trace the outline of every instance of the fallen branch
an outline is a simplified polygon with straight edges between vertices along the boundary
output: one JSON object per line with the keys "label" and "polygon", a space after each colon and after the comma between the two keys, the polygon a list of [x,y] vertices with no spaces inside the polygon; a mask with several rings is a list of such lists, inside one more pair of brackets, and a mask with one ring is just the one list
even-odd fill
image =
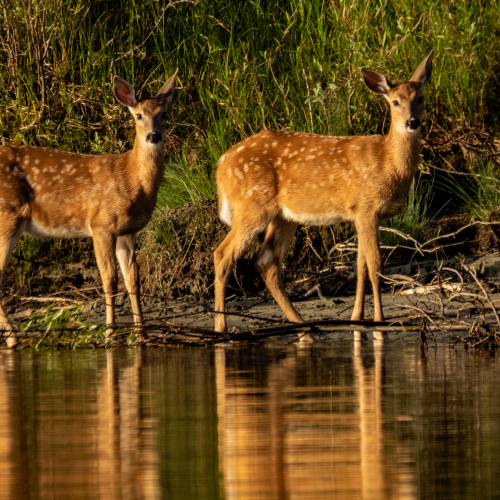
{"label": "fallen branch", "polygon": [[25,301],[32,301],[44,303],[55,302],[64,302],[77,303],[81,303],[84,301],[80,300],[77,300],[68,298],[54,297],[20,297],[20,300]]}

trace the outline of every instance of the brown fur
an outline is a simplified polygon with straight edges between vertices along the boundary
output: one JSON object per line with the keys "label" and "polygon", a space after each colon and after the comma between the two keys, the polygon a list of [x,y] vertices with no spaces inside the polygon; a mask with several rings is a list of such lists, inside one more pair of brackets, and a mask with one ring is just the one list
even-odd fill
{"label": "brown fur", "polygon": [[[92,237],[106,297],[107,325],[114,325],[114,299],[117,283],[116,257],[119,262],[131,300],[136,324],[141,325],[142,317],[139,296],[139,278],[134,249],[136,234],[150,221],[164,169],[164,152],[162,138],[166,127],[165,112],[174,91],[176,73],[169,80],[155,98],[139,102],[135,101],[135,90],[125,81],[116,77],[115,82],[115,93],[118,99],[129,108],[136,120],[136,136],[133,150],[120,155],[82,155],[53,149],[22,146],[0,146],[0,284],[9,258],[19,237],[24,234],[40,237],[70,238],[75,237]],[[12,331],[12,327],[0,302],[0,330]],[[146,139],[153,131],[158,134],[154,144]],[[16,344],[10,337],[7,344]]]}
{"label": "brown fur", "polygon": [[[383,75],[372,70],[363,70],[364,82],[375,92],[384,95],[391,104],[392,119],[390,132],[387,136],[345,137],[334,137],[286,131],[264,131],[242,141],[226,152],[219,161],[217,180],[221,218],[232,225],[231,231],[215,253],[215,282],[216,310],[224,312],[226,285],[235,261],[243,252],[255,235],[267,229],[266,236],[257,264],[264,281],[289,320],[295,322],[303,322],[286,294],[281,277],[281,265],[298,223],[324,225],[349,220],[355,223],[359,238],[357,295],[352,320],[363,320],[364,289],[367,271],[372,282],[375,298],[375,320],[382,321],[383,315],[379,291],[380,255],[378,243],[378,227],[380,221],[398,214],[404,206],[412,180],[418,167],[421,135],[420,126],[415,130],[409,126],[410,121],[416,119],[420,122],[423,112],[422,89],[430,76],[432,53],[421,64],[409,83],[394,87]],[[224,315],[216,315],[216,331],[226,331],[226,323]]]}

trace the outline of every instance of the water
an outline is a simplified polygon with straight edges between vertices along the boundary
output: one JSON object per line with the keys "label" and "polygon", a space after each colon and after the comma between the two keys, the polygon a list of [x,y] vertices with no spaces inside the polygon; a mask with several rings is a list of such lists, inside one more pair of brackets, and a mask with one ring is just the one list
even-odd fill
{"label": "water", "polygon": [[451,349],[443,342],[422,358],[417,341],[396,341],[384,346],[369,342],[358,348],[351,342],[336,342],[303,349],[282,344],[199,349],[62,351],[0,351],[0,497],[16,499],[249,499],[422,499],[500,498],[500,421],[499,360],[495,354]]}

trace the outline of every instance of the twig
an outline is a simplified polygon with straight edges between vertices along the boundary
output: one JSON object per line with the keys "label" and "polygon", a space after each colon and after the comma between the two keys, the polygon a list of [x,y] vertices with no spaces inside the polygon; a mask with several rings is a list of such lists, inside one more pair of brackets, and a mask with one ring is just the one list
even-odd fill
{"label": "twig", "polygon": [[492,310],[499,326],[500,326],[500,319],[498,315],[495,307],[488,294],[481,283],[480,282],[477,277],[477,271],[474,269],[469,268],[465,263],[462,263],[463,268],[472,276],[483,293],[486,301],[488,303]]}

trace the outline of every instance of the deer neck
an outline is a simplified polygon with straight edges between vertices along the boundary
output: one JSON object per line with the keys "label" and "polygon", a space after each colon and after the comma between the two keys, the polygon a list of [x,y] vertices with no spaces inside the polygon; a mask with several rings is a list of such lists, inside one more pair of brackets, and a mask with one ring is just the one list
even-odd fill
{"label": "deer neck", "polygon": [[386,140],[386,148],[392,160],[392,166],[398,178],[403,179],[412,179],[417,170],[420,159],[421,145],[421,130],[413,133],[403,130],[397,128],[391,124],[391,128]]}
{"label": "deer neck", "polygon": [[133,150],[130,153],[129,161],[127,163],[127,168],[134,181],[141,186],[145,193],[153,195],[157,194],[164,172],[164,164],[165,154],[163,144],[158,147],[151,147],[147,145],[143,145],[140,138],[136,136]]}

